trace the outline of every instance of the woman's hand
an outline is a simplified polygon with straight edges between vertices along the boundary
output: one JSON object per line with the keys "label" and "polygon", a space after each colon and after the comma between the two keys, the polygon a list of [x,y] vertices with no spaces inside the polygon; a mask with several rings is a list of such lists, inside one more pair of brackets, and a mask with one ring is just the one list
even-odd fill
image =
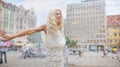
{"label": "woman's hand", "polygon": [[5,41],[7,41],[11,39],[9,35],[3,30],[0,30],[0,36],[4,37],[3,38],[2,40]]}

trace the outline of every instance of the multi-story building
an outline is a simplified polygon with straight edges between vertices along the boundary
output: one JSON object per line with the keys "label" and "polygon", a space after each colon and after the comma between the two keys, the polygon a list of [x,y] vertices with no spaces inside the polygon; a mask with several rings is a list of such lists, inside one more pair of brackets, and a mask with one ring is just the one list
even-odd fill
{"label": "multi-story building", "polygon": [[[12,5],[11,3],[7,3],[1,0],[0,0],[1,6],[1,13],[0,11],[1,16],[0,17],[1,17],[2,27],[8,34],[13,34],[29,28],[35,27],[36,23],[36,16],[33,10],[33,8],[29,9],[25,9],[25,8],[21,6],[17,7],[16,5]],[[26,36],[24,37],[20,37],[15,39],[11,41],[13,43],[11,44],[18,45],[22,45],[27,43],[27,41]]]}
{"label": "multi-story building", "polygon": [[0,28],[2,27],[1,24],[2,26],[1,17],[1,13],[2,5],[2,1],[0,0]]}
{"label": "multi-story building", "polygon": [[111,15],[107,16],[107,35],[108,33],[107,38],[108,39],[107,42],[108,46],[112,47],[111,48],[120,46],[120,15]]}
{"label": "multi-story building", "polygon": [[105,5],[105,1],[103,0],[85,0],[80,3],[76,4],[69,4],[67,7],[67,18],[65,22],[65,35],[77,41],[77,45],[78,45],[82,48],[84,48],[88,49],[93,50],[95,51],[96,49],[101,50],[106,46],[106,41],[107,39],[106,34],[107,36],[106,30],[107,30],[106,26],[107,28],[106,24],[107,26],[106,20]]}

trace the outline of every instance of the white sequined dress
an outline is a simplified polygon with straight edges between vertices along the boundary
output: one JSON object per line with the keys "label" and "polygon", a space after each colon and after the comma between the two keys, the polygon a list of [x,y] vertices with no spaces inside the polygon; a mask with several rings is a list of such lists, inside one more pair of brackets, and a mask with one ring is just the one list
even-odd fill
{"label": "white sequined dress", "polygon": [[53,39],[50,35],[45,33],[46,32],[42,32],[42,39],[44,44],[43,45],[48,49],[47,52],[48,50],[46,58],[45,65],[44,67],[64,67],[63,56],[63,50],[62,50],[65,44],[65,38],[63,33],[59,31],[57,31],[57,35],[55,39]]}

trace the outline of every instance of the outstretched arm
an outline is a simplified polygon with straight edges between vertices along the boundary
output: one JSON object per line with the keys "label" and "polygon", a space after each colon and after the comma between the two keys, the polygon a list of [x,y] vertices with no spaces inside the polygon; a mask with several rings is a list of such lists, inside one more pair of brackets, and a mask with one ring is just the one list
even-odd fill
{"label": "outstretched arm", "polygon": [[32,34],[37,32],[44,31],[45,31],[46,25],[44,24],[40,26],[35,28],[26,30],[12,35],[10,37],[8,34],[7,35],[5,31],[0,30],[0,32],[1,36],[5,38],[4,40],[9,40],[19,37]]}

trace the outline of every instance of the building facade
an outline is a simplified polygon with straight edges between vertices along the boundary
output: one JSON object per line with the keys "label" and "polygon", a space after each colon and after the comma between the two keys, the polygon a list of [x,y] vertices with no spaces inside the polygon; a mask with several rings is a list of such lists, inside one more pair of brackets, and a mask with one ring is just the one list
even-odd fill
{"label": "building facade", "polygon": [[108,46],[112,47],[111,48],[115,47],[120,46],[120,15],[110,15],[108,16],[107,17],[107,27],[108,31],[107,32],[108,36],[107,37],[108,41],[107,42]]}
{"label": "building facade", "polygon": [[0,0],[0,29],[2,26],[1,18],[2,20],[1,16],[1,12],[2,6],[2,1]]}
{"label": "building facade", "polygon": [[[12,34],[22,31],[29,28],[35,27],[36,23],[36,16],[34,12],[34,9],[33,8],[29,9],[25,9],[25,8],[21,6],[17,6],[10,3],[7,3],[2,0],[0,0],[1,6],[1,13],[0,11],[1,15],[0,18],[1,16],[1,23],[2,29],[4,29],[7,33],[11,35]],[[13,40],[11,40],[11,43],[16,46],[20,46],[27,43],[27,40],[25,35],[24,37],[20,37]]]}
{"label": "building facade", "polygon": [[65,21],[65,35],[77,41],[77,45],[79,45],[79,47],[87,49],[96,51],[98,50],[102,50],[106,45],[107,35],[106,37],[107,33],[106,31],[107,31],[106,15],[105,10],[105,1],[103,0],[85,0],[80,3],[78,4],[69,4],[67,7],[67,19]]}

